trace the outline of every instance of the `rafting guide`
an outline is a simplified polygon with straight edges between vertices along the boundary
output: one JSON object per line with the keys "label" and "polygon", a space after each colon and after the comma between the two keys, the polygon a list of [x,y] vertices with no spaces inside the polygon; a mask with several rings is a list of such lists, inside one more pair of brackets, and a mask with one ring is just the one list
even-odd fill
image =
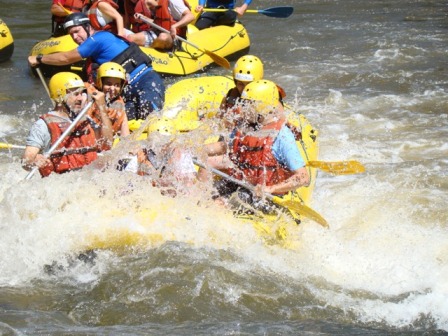
{"label": "rafting guide", "polygon": [[[151,60],[135,43],[131,43],[107,31],[95,31],[91,25],[90,21],[84,13],[76,13],[68,15],[63,26],[79,46],[69,51],[28,57],[29,64],[34,68],[40,64],[59,65],[69,65],[87,58],[93,63],[100,65],[106,62],[112,61],[121,65],[129,75],[128,84],[124,89],[124,97],[128,119],[145,119],[147,115],[154,111],[162,108],[165,97],[165,87],[162,79],[159,74],[154,71],[151,64]],[[89,81],[94,84],[95,80],[91,75]]]}

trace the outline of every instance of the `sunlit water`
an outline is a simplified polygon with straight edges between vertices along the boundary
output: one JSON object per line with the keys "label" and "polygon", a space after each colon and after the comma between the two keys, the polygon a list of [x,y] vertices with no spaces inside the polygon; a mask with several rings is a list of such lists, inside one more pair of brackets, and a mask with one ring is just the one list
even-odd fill
{"label": "sunlit water", "polygon": [[[367,171],[364,175],[334,176],[319,173],[311,206],[330,222],[329,231],[308,220],[296,229],[298,248],[291,250],[263,243],[252,227],[194,197],[164,198],[141,177],[125,175],[111,168],[102,173],[94,168],[63,176],[24,181],[25,172],[19,166],[20,151],[0,152],[0,228],[0,333],[5,334],[269,334],[378,334],[423,331],[448,331],[447,183],[448,151],[447,1],[315,1],[299,2],[257,1],[259,8],[293,4],[296,13],[286,21],[249,13],[243,18],[252,39],[251,51],[265,62],[265,77],[277,81],[288,93],[287,102],[308,118],[319,131],[321,160],[334,161],[354,159],[365,164]],[[2,17],[14,35],[16,48],[11,61],[0,64],[0,141],[23,145],[30,124],[50,105],[39,79],[30,77],[25,60],[34,42],[46,38],[50,27],[47,1],[17,2],[2,1]],[[77,260],[77,254],[100,240],[113,236],[127,234],[135,247],[127,250],[108,249],[99,251],[93,263]],[[222,68],[212,68],[210,73],[225,74]],[[43,269],[55,261],[50,275]],[[153,209],[150,222],[144,212]]]}

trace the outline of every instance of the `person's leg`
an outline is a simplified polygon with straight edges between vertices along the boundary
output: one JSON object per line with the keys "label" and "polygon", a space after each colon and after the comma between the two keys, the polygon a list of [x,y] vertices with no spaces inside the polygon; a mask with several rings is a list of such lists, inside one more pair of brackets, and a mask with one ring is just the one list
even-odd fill
{"label": "person's leg", "polygon": [[196,20],[195,26],[200,30],[211,27],[211,26],[215,26],[217,21],[220,14],[221,13],[209,12],[204,12],[204,14],[203,12],[197,21]]}
{"label": "person's leg", "polygon": [[152,111],[162,109],[165,97],[165,87],[162,79],[158,73],[153,70],[145,73],[138,78],[137,82],[129,86],[131,92],[131,98],[134,104],[135,112],[135,118],[140,119],[145,119]]}
{"label": "person's leg", "polygon": [[235,23],[237,19],[237,12],[233,10],[229,10],[223,13],[219,13],[222,14],[219,16],[215,25],[219,25],[234,26]]}

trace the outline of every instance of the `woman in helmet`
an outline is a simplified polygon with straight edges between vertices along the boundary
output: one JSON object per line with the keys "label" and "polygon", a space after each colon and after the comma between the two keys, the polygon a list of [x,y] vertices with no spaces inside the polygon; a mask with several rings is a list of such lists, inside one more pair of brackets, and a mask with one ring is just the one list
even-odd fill
{"label": "woman in helmet", "polygon": [[[90,94],[94,93],[98,90],[103,92],[105,96],[105,103],[108,115],[112,123],[112,125],[114,136],[126,137],[130,134],[124,101],[121,95],[123,89],[126,83],[126,74],[124,68],[119,64],[112,62],[103,63],[98,69],[97,74],[96,87],[87,83],[86,86]],[[93,126],[95,130],[99,129],[101,126],[101,121],[98,117],[98,107],[96,104],[89,113],[93,121]]]}
{"label": "woman in helmet", "polygon": [[[221,159],[222,165],[217,169],[231,168],[231,176],[242,179],[256,187],[255,196],[261,197],[264,192],[281,196],[302,186],[308,185],[310,180],[308,171],[305,166],[305,162],[297,146],[295,136],[286,124],[286,120],[283,111],[278,88],[276,84],[267,80],[257,80],[247,84],[241,95],[243,101],[242,114],[243,122],[239,124],[232,134],[229,150],[223,147],[224,158]],[[237,190],[236,184],[232,189],[228,183],[223,190],[217,190],[223,193],[230,193]],[[210,156],[208,164],[217,167],[216,158]],[[254,200],[249,194],[249,198],[245,197],[245,201],[253,204]],[[233,165],[224,166],[230,160]]]}
{"label": "woman in helmet", "polygon": [[[59,72],[51,78],[49,84],[50,97],[54,100],[55,104],[54,110],[41,116],[33,125],[27,138],[25,151],[23,156],[22,167],[27,170],[31,170],[35,166],[39,167],[39,171],[44,178],[52,173],[63,173],[79,169],[97,159],[97,152],[102,148],[109,148],[112,141],[112,125],[103,107],[98,108],[102,126],[97,138],[88,120],[81,121],[74,129],[61,143],[56,151],[48,158],[43,155],[59,138],[69,126],[74,118],[83,110],[87,100],[86,88],[84,83],[78,75],[68,72]],[[99,93],[92,97],[100,106],[105,94]]]}

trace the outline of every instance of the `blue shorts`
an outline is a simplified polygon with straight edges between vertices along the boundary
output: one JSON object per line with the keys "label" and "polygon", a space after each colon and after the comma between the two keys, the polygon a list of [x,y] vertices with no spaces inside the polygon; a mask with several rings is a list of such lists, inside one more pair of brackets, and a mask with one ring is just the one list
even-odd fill
{"label": "blue shorts", "polygon": [[155,110],[159,110],[162,109],[165,97],[165,87],[161,76],[151,68],[149,68],[135,80],[132,84],[128,84],[124,89],[124,97],[127,114],[128,119],[146,119],[147,116]]}

